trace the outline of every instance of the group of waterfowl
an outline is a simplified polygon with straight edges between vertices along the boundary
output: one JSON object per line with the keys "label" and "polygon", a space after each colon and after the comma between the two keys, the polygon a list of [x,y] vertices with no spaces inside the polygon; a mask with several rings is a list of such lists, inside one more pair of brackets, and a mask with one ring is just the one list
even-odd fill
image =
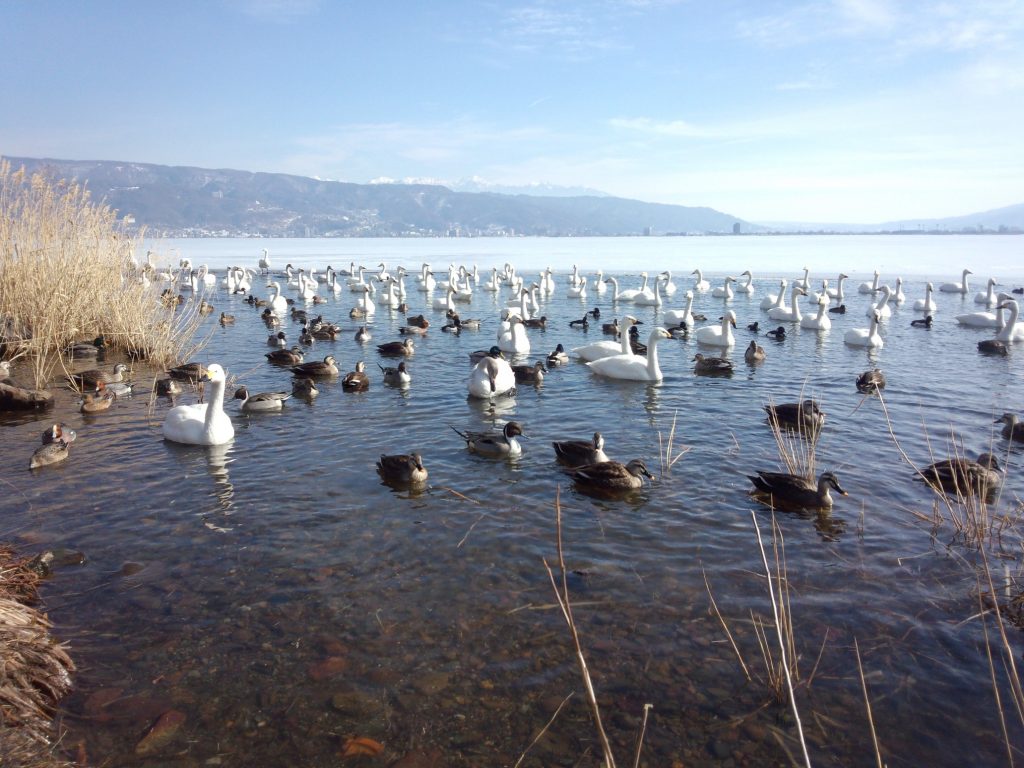
{"label": "group of waterfowl", "polygon": [[[709,294],[723,302],[721,319],[697,328],[706,317],[693,311],[694,295],[712,289],[699,270],[680,310],[663,306],[678,291],[669,271],[658,274],[651,289],[645,272],[640,288],[620,290],[617,278],[599,276],[592,284],[574,268],[566,295],[581,299],[610,287],[612,304],[657,307],[665,327],[653,327],[642,344],[637,317],[627,311],[603,323],[599,306],[569,325],[585,332],[593,322],[614,339],[590,342],[570,351],[596,375],[614,379],[660,382],[663,378],[658,356],[658,344],[673,338],[691,338],[704,348],[727,350],[735,345],[736,313],[727,306],[738,295],[755,293],[751,271],[742,283],[730,276]],[[494,292],[510,286],[513,295],[501,312],[495,345],[471,353],[466,387],[469,397],[492,400],[515,393],[517,384],[540,384],[551,367],[567,364],[571,358],[563,343],[534,363],[512,365],[504,355],[526,356],[532,347],[526,330],[550,328],[538,297],[554,290],[553,271],[543,271],[539,282],[527,283],[509,264],[494,271],[482,290]],[[300,344],[338,340],[342,328],[297,307],[274,278],[268,284],[273,293],[265,302],[252,294],[254,271],[231,268],[224,284],[230,291],[244,293],[269,327],[267,362],[289,369],[294,378],[291,391],[250,392],[243,384],[234,393],[242,413],[280,412],[291,397],[314,398],[317,379],[343,376],[334,355],[306,362],[302,346],[288,346],[284,319],[301,323]],[[375,347],[380,356],[408,358],[415,353],[414,337],[426,335],[431,322],[422,315],[409,317],[404,268],[390,275],[382,263],[376,276],[353,264],[351,270],[327,270],[325,277],[288,267],[283,278],[303,302],[316,304],[318,289],[339,294],[345,284],[360,296],[350,318],[372,318],[378,305],[407,313],[400,340],[384,342]],[[231,441],[235,430],[223,404],[227,377],[221,365],[192,363],[173,369],[157,383],[158,394],[178,394],[181,381],[209,384],[204,403],[170,407],[163,422],[163,436],[172,442],[213,446]],[[832,315],[846,313],[842,272],[834,290],[823,280],[820,293],[810,290],[807,271],[786,296],[787,280],[781,280],[778,294],[766,298],[761,307],[777,325],[764,333],[768,339],[784,340],[787,322],[811,330],[829,330]],[[577,485],[612,490],[632,490],[653,476],[640,458],[622,464],[607,457],[600,432],[590,440],[555,441],[555,459],[570,470]],[[460,317],[459,306],[470,302],[479,279],[475,270],[449,268],[448,280],[438,280],[425,264],[415,290],[429,297],[432,290],[444,290],[444,300],[428,301],[428,308],[445,313],[444,331],[456,334],[481,327],[481,319]],[[816,508],[831,507],[833,490],[845,495],[834,473],[825,471],[817,480],[776,472],[760,472],[750,477],[754,495]],[[905,301],[900,278],[893,289],[880,284],[877,271],[871,282],[860,285],[857,292],[874,297],[865,312],[870,327],[845,331],[844,343],[854,347],[881,348],[880,324],[891,315],[891,304]],[[115,397],[132,392],[125,364],[118,364],[109,372],[97,368],[72,374],[68,378],[83,393],[82,412],[92,413],[109,408]],[[514,458],[522,454],[523,426],[510,420],[497,432],[476,432],[453,427],[469,451],[490,458]],[[815,400],[765,406],[771,423],[797,429],[815,439],[825,420]],[[384,481],[411,485],[426,483],[428,474],[420,453],[382,455],[376,467]],[[974,298],[999,314],[998,339],[1024,339],[1024,331],[1018,326],[1016,301],[1007,294],[993,294],[994,280],[990,280],[986,294]],[[32,467],[61,461],[76,433],[54,424],[53,435],[33,456]],[[692,359],[696,375],[730,375],[735,365],[727,357],[697,352]],[[363,360],[340,379],[343,391],[363,392],[372,385]],[[413,379],[404,359],[394,367],[378,364],[385,384],[408,387]],[[940,487],[948,475],[968,486],[975,481],[973,471],[958,463],[945,472],[938,463],[929,470]],[[104,348],[103,337],[73,345],[68,354],[74,361],[95,358]],[[869,394],[886,386],[882,372],[874,368],[860,375],[856,389]],[[928,313],[914,326],[930,327],[937,308],[930,283],[925,298],[914,303],[914,310]],[[761,365],[769,355],[754,339],[744,350],[744,361],[751,366]],[[209,270],[186,270],[193,294],[211,284]],[[1005,437],[1024,440],[1023,427],[1011,413],[1003,417]],[[941,285],[940,292],[967,294],[967,269],[961,283]],[[808,297],[818,309],[814,314],[802,315],[798,299]],[[359,326],[354,340],[361,345],[372,339],[367,325]],[[956,318],[965,326],[984,322],[973,314]],[[218,322],[225,327],[234,325],[235,317],[222,312]],[[269,254],[264,250],[260,271],[270,275]],[[998,471],[990,459],[984,456],[984,472]],[[385,285],[384,297],[376,295],[374,282]],[[747,329],[761,335],[756,320]]]}

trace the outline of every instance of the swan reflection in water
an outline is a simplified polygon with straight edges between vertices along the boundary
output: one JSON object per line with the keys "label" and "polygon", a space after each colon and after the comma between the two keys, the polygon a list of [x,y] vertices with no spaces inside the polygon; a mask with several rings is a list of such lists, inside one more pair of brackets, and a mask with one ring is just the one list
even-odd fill
{"label": "swan reflection in water", "polygon": [[227,520],[234,512],[234,487],[230,479],[228,468],[232,461],[233,441],[225,444],[205,447],[199,450],[194,446],[181,445],[171,442],[165,442],[165,447],[179,457],[183,476],[193,477],[200,461],[205,461],[207,471],[213,482],[207,493],[215,500],[213,505],[202,504],[198,513],[206,527],[219,532],[225,532],[232,529]]}

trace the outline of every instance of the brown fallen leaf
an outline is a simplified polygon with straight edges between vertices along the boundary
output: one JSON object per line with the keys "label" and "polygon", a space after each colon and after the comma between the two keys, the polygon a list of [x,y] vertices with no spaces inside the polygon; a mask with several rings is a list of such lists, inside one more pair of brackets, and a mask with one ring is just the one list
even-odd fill
{"label": "brown fallen leaf", "polygon": [[374,756],[380,753],[384,748],[382,744],[374,740],[367,737],[354,737],[348,739],[344,745],[342,753],[343,757],[366,756]]}

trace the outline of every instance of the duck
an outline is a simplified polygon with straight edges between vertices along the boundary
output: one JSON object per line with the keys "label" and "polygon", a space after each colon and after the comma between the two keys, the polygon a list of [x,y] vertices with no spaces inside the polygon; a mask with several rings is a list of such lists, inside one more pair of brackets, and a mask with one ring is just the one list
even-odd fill
{"label": "duck", "polygon": [[986,452],[980,454],[977,461],[961,457],[941,460],[927,466],[916,478],[922,480],[935,489],[961,497],[975,495],[989,501],[994,498],[1002,482],[1001,468],[997,459],[993,454]]}
{"label": "duck", "polygon": [[292,389],[293,396],[306,400],[310,400],[318,395],[319,391],[312,378],[298,378],[293,380]]}
{"label": "duck", "polygon": [[882,286],[879,290],[880,295],[877,301],[874,305],[869,305],[865,311],[865,316],[870,319],[874,313],[881,321],[892,316],[892,310],[889,305],[889,301],[892,294],[892,289],[887,286]]}
{"label": "duck", "polygon": [[747,476],[754,485],[751,495],[774,506],[784,507],[790,505],[805,509],[829,509],[834,505],[830,490],[833,489],[843,496],[849,495],[840,485],[837,477],[832,471],[824,471],[815,482],[802,477],[786,473],[758,471],[756,476]]}
{"label": "duck", "polygon": [[391,455],[381,455],[376,464],[376,469],[384,482],[405,485],[421,485],[427,482],[428,472],[419,453]]}
{"label": "duck", "polygon": [[587,363],[593,372],[599,375],[614,379],[659,382],[664,378],[658,360],[657,343],[672,336],[664,328],[656,327],[651,331],[648,341],[648,349],[646,358],[632,354],[622,354],[598,359]]}
{"label": "duck", "polygon": [[996,339],[986,339],[978,342],[978,350],[980,353],[994,356],[1008,356],[1008,350],[1007,344]]}
{"label": "duck", "polygon": [[799,402],[772,404],[763,406],[768,416],[768,423],[812,436],[816,435],[824,425],[826,417],[817,401],[809,398]]}
{"label": "duck", "polygon": [[101,412],[109,409],[115,398],[114,394],[106,389],[106,385],[102,382],[98,382],[94,393],[85,393],[81,402],[80,411],[84,414],[91,414]]}
{"label": "duck", "polygon": [[168,375],[173,379],[187,381],[194,384],[199,382],[206,373],[207,369],[203,364],[196,362],[191,362],[179,366],[173,367],[167,370]]}
{"label": "duck", "polygon": [[619,330],[618,319],[616,318],[610,323],[603,323],[601,327],[603,334],[618,337]]}
{"label": "duck", "polygon": [[183,388],[177,380],[170,378],[156,380],[156,391],[158,395],[167,396],[180,394],[183,392]]}
{"label": "duck", "polygon": [[293,346],[290,350],[286,349],[278,349],[268,353],[265,353],[265,357],[273,364],[290,366],[303,363],[304,358],[304,354],[298,346]]}
{"label": "duck", "polygon": [[354,338],[356,342],[362,344],[367,342],[371,340],[373,335],[368,331],[367,326],[363,325],[357,331]]}
{"label": "duck", "polygon": [[634,325],[629,328],[628,335],[630,350],[634,355],[646,355],[648,347],[639,341],[639,331],[638,327]]}
{"label": "duck", "polygon": [[590,489],[610,491],[625,491],[638,489],[643,486],[643,478],[653,479],[653,475],[641,459],[635,459],[625,464],[611,460],[584,465],[576,468],[572,473],[572,478],[575,484]]}
{"label": "duck", "polygon": [[931,328],[933,321],[933,316],[928,314],[925,318],[917,319],[911,321],[911,327],[918,327]]}
{"label": "duck", "polygon": [[766,353],[763,347],[760,346],[752,339],[744,354],[744,360],[750,365],[755,365],[763,362],[766,358]]}
{"label": "duck", "polygon": [[829,309],[829,313],[834,314],[846,314],[846,308],[845,304],[841,304],[837,306]]}
{"label": "duck", "polygon": [[734,346],[735,341],[732,330],[736,325],[736,316],[732,310],[728,310],[723,316],[720,326],[705,326],[696,330],[695,335],[696,341],[701,344],[726,348]]}
{"label": "duck", "polygon": [[747,330],[754,333],[758,333],[760,329],[758,320],[747,325]]}
{"label": "duck", "polygon": [[69,454],[69,445],[76,439],[77,435],[75,431],[70,429],[64,423],[55,423],[43,432],[42,445],[36,449],[30,459],[29,469],[34,469],[59,463],[65,460]]}
{"label": "duck", "polygon": [[520,436],[525,437],[520,424],[514,421],[509,421],[504,426],[500,436],[493,433],[462,432],[454,427],[450,427],[466,441],[468,451],[495,458],[516,457],[522,455],[522,447],[516,438]]}
{"label": "duck", "polygon": [[818,314],[803,316],[800,321],[801,328],[820,331],[826,331],[831,329],[832,322],[827,313],[829,306],[829,298],[825,295],[821,295],[818,301]]}
{"label": "duck", "polygon": [[581,360],[589,363],[605,357],[617,355],[633,354],[629,342],[629,329],[638,322],[636,318],[630,315],[624,315],[620,324],[620,341],[603,340],[572,349],[572,353]]}
{"label": "duck", "polygon": [[800,323],[802,318],[798,302],[799,296],[806,296],[806,290],[797,284],[794,284],[791,290],[791,300],[789,309],[783,306],[772,307],[768,313],[770,319],[777,321]]}
{"label": "duck", "polygon": [[272,347],[283,348],[287,346],[287,339],[285,331],[278,331],[280,332],[270,334],[267,339],[267,345]]}
{"label": "duck", "polygon": [[538,361],[533,365],[517,365],[512,367],[516,382],[521,383],[542,384],[546,369],[543,362]]}
{"label": "duck", "polygon": [[524,327],[534,329],[539,329],[543,330],[546,329],[547,317],[542,315],[540,318],[535,318],[522,320]]}
{"label": "duck", "polygon": [[242,401],[240,408],[244,412],[266,412],[281,411],[285,401],[291,398],[292,394],[284,392],[263,392],[251,395],[245,386],[241,386],[234,392],[234,398]]}
{"label": "duck", "polygon": [[969,292],[968,275],[973,274],[970,269],[963,269],[961,282],[948,282],[940,285],[939,292],[948,293],[956,293],[965,295]]}
{"label": "duck", "polygon": [[[398,331],[400,335],[411,336],[422,336],[427,334],[428,330],[417,326],[400,326]],[[454,328],[458,329],[458,317],[456,314],[455,319],[456,325],[452,326],[448,325],[442,327],[442,331],[447,331],[454,327]]]}
{"label": "duck", "polygon": [[378,366],[382,371],[384,383],[393,386],[408,386],[411,382],[411,376],[408,372],[405,361],[401,361],[397,367],[389,367],[381,366],[378,362]]}
{"label": "duck", "polygon": [[571,467],[576,467],[610,461],[603,449],[605,442],[600,432],[595,432],[591,440],[572,440],[554,441],[552,444],[558,461]]}
{"label": "duck", "polygon": [[134,384],[127,382],[116,382],[104,385],[105,389],[111,393],[116,398],[129,396],[133,394]]}
{"label": "duck", "polygon": [[859,376],[856,382],[856,388],[858,392],[865,394],[870,394],[877,393],[886,387],[886,380],[884,375],[881,370],[876,368],[864,372]]}
{"label": "duck", "polygon": [[914,311],[931,313],[937,311],[937,306],[933,298],[933,284],[930,282],[926,284],[925,299],[916,299],[912,307]]}
{"label": "duck", "polygon": [[574,320],[570,321],[569,326],[571,328],[581,328],[585,331],[589,329],[590,322],[589,319],[589,314],[584,316],[578,320]]}
{"label": "duck", "polygon": [[204,299],[202,299],[198,308],[198,314],[205,316],[213,313],[215,310],[214,306],[210,304]]}
{"label": "duck", "polygon": [[411,356],[414,352],[414,346],[412,338],[407,338],[403,341],[388,342],[377,346],[379,354],[386,356]]}
{"label": "duck", "polygon": [[343,378],[341,382],[342,389],[346,391],[364,391],[368,389],[370,384],[369,379],[365,371],[365,363],[362,361],[358,361],[355,366],[355,370],[346,374]]}
{"label": "duck", "polygon": [[1017,442],[1024,442],[1024,422],[1023,424],[1015,413],[1005,413],[993,422],[997,424],[1001,423],[1004,425],[1001,433],[1002,437]]}
{"label": "duck", "polygon": [[849,346],[868,348],[882,348],[885,344],[878,331],[879,318],[877,312],[871,316],[871,323],[869,329],[851,329],[846,332],[844,336],[844,343]]}
{"label": "duck", "polygon": [[775,340],[780,341],[786,339],[786,332],[785,327],[780,326],[775,329],[767,331],[766,336]]}
{"label": "duck", "polygon": [[565,351],[563,346],[560,342],[556,347],[555,350],[548,354],[546,361],[548,366],[553,366],[562,365],[569,362],[569,356]]}
{"label": "duck", "polygon": [[208,402],[196,404],[175,406],[167,411],[162,428],[164,438],[169,441],[186,444],[208,446],[226,444],[233,439],[234,429],[230,418],[223,409],[224,390],[226,381],[225,371],[219,364],[215,363],[208,366],[200,380],[211,383],[211,392]]}
{"label": "duck", "polygon": [[77,373],[68,374],[68,379],[80,389],[95,389],[99,383],[114,383],[124,381],[124,374],[128,369],[126,365],[122,363],[118,363],[113,368],[113,372],[109,373],[98,369],[93,369]]}
{"label": "duck", "polygon": [[310,377],[333,377],[339,375],[339,370],[337,367],[335,358],[329,354],[321,361],[313,361],[299,364],[291,367],[292,373],[297,376]]}
{"label": "duck", "polygon": [[471,372],[467,381],[467,389],[470,397],[485,399],[515,394],[515,376],[510,364],[501,357],[500,349],[496,346],[492,346],[488,354],[478,361]]}
{"label": "duck", "polygon": [[78,342],[70,346],[66,351],[72,359],[94,359],[98,357],[100,353],[105,351],[106,346],[104,337],[100,335],[90,342]]}
{"label": "duck", "polygon": [[694,373],[698,375],[713,376],[728,376],[733,374],[733,363],[727,359],[720,357],[707,357],[700,353],[697,353],[692,360],[695,364],[694,369]]}

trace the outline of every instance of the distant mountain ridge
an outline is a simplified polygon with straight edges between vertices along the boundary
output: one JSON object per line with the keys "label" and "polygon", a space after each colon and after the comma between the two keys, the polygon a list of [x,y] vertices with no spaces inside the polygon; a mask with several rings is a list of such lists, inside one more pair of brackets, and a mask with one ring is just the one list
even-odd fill
{"label": "distant mountain ridge", "polygon": [[876,224],[828,223],[816,222],[758,222],[761,226],[774,231],[789,232],[875,233],[882,232],[920,233],[943,232],[956,233],[995,232],[1024,233],[1024,203],[996,209],[952,217],[940,218],[895,220]]}
{"label": "distant mountain ridge", "polygon": [[290,175],[112,161],[83,161],[6,157],[12,165],[86,183],[95,201],[101,201],[161,236],[323,236],[338,237],[539,235],[544,236],[610,236],[656,234],[703,234],[764,231],[759,227],[710,208],[658,204],[613,197],[583,196],[553,197],[499,194],[491,192],[457,192],[440,185],[388,183],[355,184]]}

